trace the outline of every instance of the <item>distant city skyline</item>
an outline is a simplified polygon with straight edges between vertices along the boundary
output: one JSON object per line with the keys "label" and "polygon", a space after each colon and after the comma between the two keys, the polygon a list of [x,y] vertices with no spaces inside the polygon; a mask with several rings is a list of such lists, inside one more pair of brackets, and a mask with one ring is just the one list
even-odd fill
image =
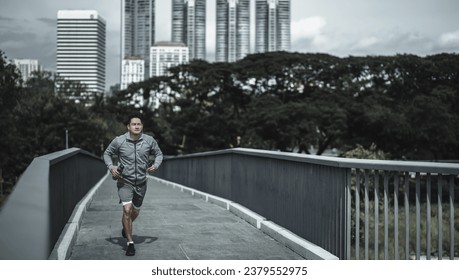
{"label": "distant city skyline", "polygon": [[[338,56],[393,55],[400,53],[408,53],[422,56],[444,52],[459,52],[459,22],[456,15],[459,10],[459,0],[385,0],[349,0],[345,1],[327,0],[316,1],[308,0],[291,0],[291,52],[327,53]],[[0,50],[4,51],[9,59],[18,58],[37,59],[45,70],[56,72],[56,15],[58,10],[69,9],[97,10],[107,23],[107,88],[119,82],[120,64],[120,45],[121,5],[119,0],[39,0],[2,0],[2,8],[0,14]],[[171,41],[171,0],[155,0],[157,12],[155,22],[158,27],[155,33],[155,41]],[[215,58],[216,16],[216,0],[207,0],[206,19],[206,57],[210,62]],[[251,35],[251,49],[255,46],[253,25]],[[254,8],[251,17],[254,22]]]}

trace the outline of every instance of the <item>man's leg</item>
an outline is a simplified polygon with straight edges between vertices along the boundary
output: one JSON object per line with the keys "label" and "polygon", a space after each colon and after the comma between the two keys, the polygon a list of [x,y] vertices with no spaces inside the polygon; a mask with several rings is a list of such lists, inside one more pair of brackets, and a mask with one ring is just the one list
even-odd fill
{"label": "man's leg", "polygon": [[[134,216],[134,220],[138,215],[138,211],[133,211],[132,203],[128,203],[128,204],[123,205],[123,210],[122,223],[124,232],[129,243],[133,241],[132,236],[132,226],[133,218]],[[133,215],[134,212],[137,212],[137,215]]]}
{"label": "man's leg", "polygon": [[[138,212],[137,210],[136,212],[132,206],[132,203],[128,203],[123,205],[123,218],[122,216],[123,231],[127,239],[127,246],[126,254],[127,256],[131,256],[135,255],[135,249],[133,240],[132,235],[132,231],[133,213]],[[134,220],[136,217],[136,215],[134,215]]]}
{"label": "man's leg", "polygon": [[140,211],[140,207],[142,206],[143,201],[146,191],[146,183],[144,186],[140,187],[134,187],[134,191],[132,200],[130,213],[131,229],[131,235],[132,233],[132,222],[134,222],[138,216]]}
{"label": "man's leg", "polygon": [[133,223],[138,216],[140,211],[141,210],[134,207],[132,207],[131,212],[131,220]]}
{"label": "man's leg", "polygon": [[123,228],[122,230],[122,234],[127,240],[127,246],[126,255],[131,256],[135,255],[135,251],[134,244],[132,236],[132,225],[133,219],[137,218],[138,214],[138,211],[134,211],[133,200],[134,191],[132,186],[127,185],[123,183],[118,182],[118,193],[123,206],[122,223]]}

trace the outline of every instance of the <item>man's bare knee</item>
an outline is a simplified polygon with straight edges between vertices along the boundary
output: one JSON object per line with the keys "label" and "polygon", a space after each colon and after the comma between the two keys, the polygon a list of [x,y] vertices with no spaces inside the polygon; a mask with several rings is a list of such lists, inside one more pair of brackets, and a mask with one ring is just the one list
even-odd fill
{"label": "man's bare knee", "polygon": [[133,209],[132,204],[127,204],[123,206],[123,213],[124,215],[128,215],[130,216],[133,210],[131,209]]}

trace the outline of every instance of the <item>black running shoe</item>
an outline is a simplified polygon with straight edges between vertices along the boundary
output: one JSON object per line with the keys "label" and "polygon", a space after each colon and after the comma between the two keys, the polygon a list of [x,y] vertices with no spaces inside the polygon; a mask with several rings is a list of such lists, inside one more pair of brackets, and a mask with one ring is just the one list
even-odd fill
{"label": "black running shoe", "polygon": [[126,234],[125,233],[123,228],[122,231],[122,236],[123,238],[127,238]]}
{"label": "black running shoe", "polygon": [[135,250],[134,243],[129,243],[126,251],[126,256],[134,256],[135,254]]}

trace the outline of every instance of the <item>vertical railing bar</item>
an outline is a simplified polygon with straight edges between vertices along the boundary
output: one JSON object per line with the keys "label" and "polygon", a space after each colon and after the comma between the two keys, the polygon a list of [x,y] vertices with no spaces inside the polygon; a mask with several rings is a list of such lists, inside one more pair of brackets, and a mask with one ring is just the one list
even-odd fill
{"label": "vertical railing bar", "polygon": [[389,176],[390,172],[386,171],[384,173],[384,257],[386,261],[388,258],[388,247],[389,247],[388,243],[389,243],[388,239],[389,235],[388,230],[388,203],[388,186]]}
{"label": "vertical railing bar", "polygon": [[420,231],[421,233],[420,226],[420,173],[416,171],[416,260],[420,260],[420,245],[421,247],[420,240]]}
{"label": "vertical railing bar", "polygon": [[427,203],[426,216],[427,220],[426,233],[426,243],[427,247],[426,252],[426,256],[427,260],[431,260],[431,175],[429,172],[427,175]]}
{"label": "vertical railing bar", "polygon": [[379,171],[375,170],[375,188],[374,201],[375,209],[374,214],[375,218],[375,223],[374,227],[375,235],[374,239],[375,241],[375,249],[374,247],[375,255],[375,260],[378,260],[379,256]]}
{"label": "vertical railing bar", "polygon": [[450,175],[449,193],[450,215],[450,260],[454,260],[454,175]]}
{"label": "vertical railing bar", "polygon": [[442,194],[443,178],[442,174],[440,174],[438,180],[438,194],[437,198],[438,216],[438,259],[442,261],[443,251],[443,215],[442,211],[443,207],[442,202]]}
{"label": "vertical railing bar", "polygon": [[356,185],[355,206],[355,225],[356,223],[355,230],[355,240],[356,260],[360,260],[360,173],[358,169],[356,169]]}
{"label": "vertical railing bar", "polygon": [[347,203],[346,210],[347,208],[346,219],[346,254],[347,260],[351,260],[351,218],[352,220],[351,214],[352,210],[351,201],[351,194],[352,174],[352,169],[348,169],[347,172],[347,179],[346,177],[347,182],[346,186],[347,192],[347,197],[346,199]]}
{"label": "vertical railing bar", "polygon": [[365,187],[364,185],[365,191],[365,231],[364,235],[365,239],[365,260],[369,260],[369,177],[368,170],[365,170]]}
{"label": "vertical railing bar", "polygon": [[398,242],[399,238],[398,239],[399,234],[398,221],[399,217],[398,212],[398,195],[399,179],[399,175],[397,172],[394,177],[394,259],[399,259],[399,246]]}
{"label": "vertical railing bar", "polygon": [[[340,196],[338,197],[339,201],[338,221],[339,237],[336,241],[336,243],[339,247],[339,255],[338,255],[340,259],[345,259],[345,253],[346,231],[346,221],[347,205],[346,201],[347,197],[347,190],[346,187],[342,193],[343,197]],[[343,174],[344,172],[344,178],[343,183],[346,184],[346,181],[347,171],[342,171]]]}
{"label": "vertical railing bar", "polygon": [[409,227],[410,229],[409,222],[409,175],[410,177],[409,172],[405,172],[404,187],[404,200],[405,220],[405,258],[408,260],[410,257],[409,244],[410,234]]}

